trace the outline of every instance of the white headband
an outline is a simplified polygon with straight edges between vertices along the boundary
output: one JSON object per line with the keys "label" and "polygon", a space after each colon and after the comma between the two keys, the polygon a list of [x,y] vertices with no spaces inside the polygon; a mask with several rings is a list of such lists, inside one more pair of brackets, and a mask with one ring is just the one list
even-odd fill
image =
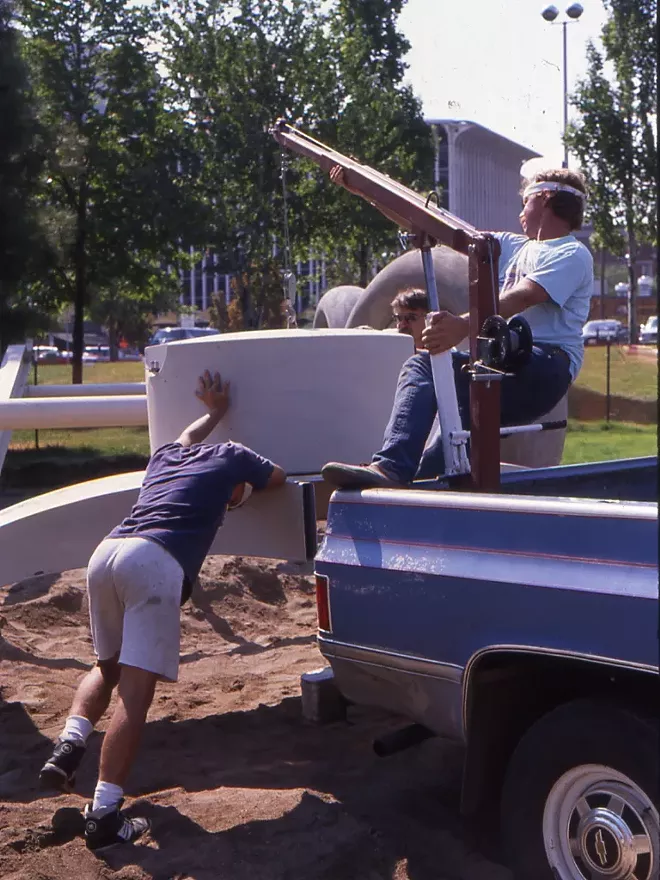
{"label": "white headband", "polygon": [[560,192],[567,192],[576,196],[586,202],[586,194],[576,188],[569,185],[553,181],[540,181],[542,182],[533,183],[527,186],[523,193],[523,199],[526,199],[532,195],[545,191]]}
{"label": "white headband", "polygon": [[252,493],[253,489],[252,485],[245,481],[243,491],[241,498],[237,502],[228,504],[227,511],[232,511],[244,505],[250,497]]}

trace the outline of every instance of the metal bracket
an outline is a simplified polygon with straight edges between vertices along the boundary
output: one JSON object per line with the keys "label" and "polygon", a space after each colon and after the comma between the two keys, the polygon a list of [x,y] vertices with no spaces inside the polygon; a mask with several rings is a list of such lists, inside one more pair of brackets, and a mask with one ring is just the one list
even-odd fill
{"label": "metal bracket", "polygon": [[514,375],[489,366],[479,359],[473,363],[464,364],[462,370],[470,375],[470,381],[475,382],[480,382],[501,381],[504,377]]}

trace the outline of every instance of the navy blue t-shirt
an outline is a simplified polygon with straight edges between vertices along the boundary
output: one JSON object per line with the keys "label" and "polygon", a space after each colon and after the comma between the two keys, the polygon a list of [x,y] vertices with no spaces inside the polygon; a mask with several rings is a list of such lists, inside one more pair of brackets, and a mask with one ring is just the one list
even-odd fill
{"label": "navy blue t-shirt", "polygon": [[243,445],[229,441],[221,444],[197,444],[186,448],[176,441],[159,447],[150,458],[137,500],[129,516],[109,534],[109,538],[142,537],[158,542],[178,561],[190,583],[194,582],[219,527],[222,523],[228,502],[236,485],[243,482],[250,483],[255,490],[264,489],[274,469],[274,464]]}

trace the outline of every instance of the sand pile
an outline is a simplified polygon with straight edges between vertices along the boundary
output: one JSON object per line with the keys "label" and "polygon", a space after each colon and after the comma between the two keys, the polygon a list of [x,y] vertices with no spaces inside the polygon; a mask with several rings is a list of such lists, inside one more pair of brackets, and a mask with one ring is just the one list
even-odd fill
{"label": "sand pile", "polygon": [[127,788],[131,810],[152,817],[154,830],[140,846],[114,848],[102,859],[89,853],[80,838],[54,842],[48,830],[55,810],[83,806],[93,793],[102,734],[93,734],[73,795],[49,797],[36,788],[36,775],[63,723],[77,682],[93,660],[82,571],[36,578],[0,590],[0,877],[4,880],[199,880],[442,880],[509,880],[508,872],[482,857],[456,815],[461,763],[456,748],[434,741],[384,761],[374,757],[372,738],[403,723],[382,713],[351,707],[347,720],[319,728],[306,724],[300,715],[300,674],[325,664],[316,646],[316,615],[311,567],[237,557],[210,557],[203,567],[200,585],[182,611],[180,683],[158,686],[140,754]]}

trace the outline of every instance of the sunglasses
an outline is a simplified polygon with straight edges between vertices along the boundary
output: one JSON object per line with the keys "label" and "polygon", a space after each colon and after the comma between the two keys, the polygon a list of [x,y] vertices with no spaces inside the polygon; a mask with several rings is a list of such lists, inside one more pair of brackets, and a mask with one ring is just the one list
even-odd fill
{"label": "sunglasses", "polygon": [[413,323],[421,319],[424,316],[419,314],[413,313],[407,313],[403,314],[397,313],[392,313],[392,317],[396,323],[403,323],[408,324]]}

